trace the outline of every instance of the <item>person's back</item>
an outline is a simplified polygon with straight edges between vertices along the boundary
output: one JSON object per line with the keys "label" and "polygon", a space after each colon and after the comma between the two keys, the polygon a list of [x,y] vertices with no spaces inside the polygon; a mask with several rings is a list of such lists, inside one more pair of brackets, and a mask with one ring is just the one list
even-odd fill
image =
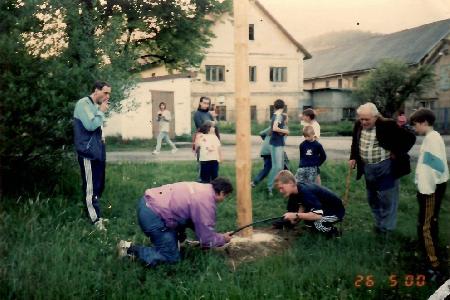
{"label": "person's back", "polygon": [[326,159],[325,151],[320,143],[316,140],[309,141],[305,140],[299,145],[300,157],[299,167],[317,167],[321,166]]}
{"label": "person's back", "polygon": [[342,220],[345,214],[345,209],[342,200],[338,197],[332,192],[328,189],[322,186],[320,186],[314,183],[298,183],[299,194],[300,193],[303,200],[303,205],[308,208],[313,208],[317,199],[321,203],[324,216],[331,215],[335,215]]}

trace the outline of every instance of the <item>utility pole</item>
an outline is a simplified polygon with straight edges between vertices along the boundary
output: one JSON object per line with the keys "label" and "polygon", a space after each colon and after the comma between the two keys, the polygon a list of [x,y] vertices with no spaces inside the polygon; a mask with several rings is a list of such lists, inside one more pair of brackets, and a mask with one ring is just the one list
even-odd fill
{"label": "utility pole", "polygon": [[[234,18],[234,41],[235,63],[235,100],[236,122],[236,178],[237,206],[238,226],[240,227],[252,223],[252,211],[251,188],[250,184],[251,180],[251,156],[250,111],[249,72],[248,50],[249,30],[248,16],[249,8],[249,0],[233,0]],[[241,235],[245,237],[251,237],[253,232],[251,227],[243,230]]]}

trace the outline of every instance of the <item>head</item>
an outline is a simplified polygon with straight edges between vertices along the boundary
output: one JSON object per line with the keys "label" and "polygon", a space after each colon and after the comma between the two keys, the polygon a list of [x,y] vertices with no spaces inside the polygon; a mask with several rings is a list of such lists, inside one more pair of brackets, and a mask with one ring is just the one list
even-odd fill
{"label": "head", "polygon": [[358,118],[360,121],[363,128],[364,129],[370,129],[374,127],[375,125],[376,120],[380,117],[380,114],[377,108],[374,103],[368,102],[364,104],[360,106],[359,106],[357,110]]}
{"label": "head", "polygon": [[159,105],[159,109],[162,111],[166,109],[166,105],[165,102],[161,102]]}
{"label": "head", "polygon": [[206,121],[199,127],[198,132],[205,134],[214,133],[214,129],[213,122],[209,121]]}
{"label": "head", "polygon": [[92,98],[94,102],[100,105],[101,104],[105,101],[109,101],[111,92],[111,87],[107,82],[101,81],[96,81],[93,86],[93,87],[91,91],[91,98]]}
{"label": "head", "polygon": [[211,103],[211,99],[207,97],[203,96],[199,98],[201,99],[200,100],[199,103],[198,110],[208,111],[210,108]]}
{"label": "head", "polygon": [[306,122],[310,122],[316,118],[316,116],[315,112],[312,108],[308,108],[304,110],[302,114],[302,120]]}
{"label": "head", "polygon": [[420,108],[413,113],[410,118],[410,123],[414,126],[415,130],[418,134],[422,135],[426,134],[429,130],[433,129],[434,123],[436,118],[434,112],[429,109],[424,108]]}
{"label": "head", "polygon": [[288,197],[293,194],[297,194],[298,192],[297,184],[294,176],[290,171],[286,170],[283,170],[279,172],[275,178],[275,184],[277,187],[279,191],[283,196]]}
{"label": "head", "polygon": [[400,127],[404,126],[407,122],[407,119],[404,113],[402,112],[400,112],[397,117],[397,123]]}
{"label": "head", "polygon": [[285,104],[283,100],[281,99],[277,99],[274,103],[274,109],[276,110],[283,109],[285,108]]}
{"label": "head", "polygon": [[216,195],[216,202],[221,202],[229,195],[233,192],[233,187],[229,179],[221,177],[218,177],[212,181],[211,184],[213,188]]}
{"label": "head", "polygon": [[311,126],[305,126],[303,129],[303,136],[306,138],[304,139],[310,141],[314,140],[315,133],[313,127]]}

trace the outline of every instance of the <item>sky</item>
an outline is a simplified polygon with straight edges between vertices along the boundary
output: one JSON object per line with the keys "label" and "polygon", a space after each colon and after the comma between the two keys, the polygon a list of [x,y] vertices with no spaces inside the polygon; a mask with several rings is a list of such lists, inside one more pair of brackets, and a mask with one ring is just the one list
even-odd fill
{"label": "sky", "polygon": [[299,41],[328,32],[344,30],[358,30],[382,33],[390,33],[450,18],[450,0],[259,0],[284,27]]}

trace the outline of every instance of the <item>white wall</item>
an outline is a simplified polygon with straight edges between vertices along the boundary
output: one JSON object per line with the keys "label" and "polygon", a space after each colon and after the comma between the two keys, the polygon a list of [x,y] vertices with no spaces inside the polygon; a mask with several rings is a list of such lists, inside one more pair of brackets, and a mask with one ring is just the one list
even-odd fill
{"label": "white wall", "polygon": [[106,120],[103,130],[105,136],[121,135],[123,139],[142,138],[153,138],[151,121],[152,112],[152,102],[151,91],[169,91],[174,92],[174,112],[172,112],[175,125],[175,135],[191,134],[191,106],[190,102],[191,86],[191,78],[178,78],[148,82],[142,82],[138,84],[134,90],[130,93],[130,97],[122,102],[123,108],[132,107],[134,102],[138,107],[127,112],[119,113],[112,113],[110,117]]}

